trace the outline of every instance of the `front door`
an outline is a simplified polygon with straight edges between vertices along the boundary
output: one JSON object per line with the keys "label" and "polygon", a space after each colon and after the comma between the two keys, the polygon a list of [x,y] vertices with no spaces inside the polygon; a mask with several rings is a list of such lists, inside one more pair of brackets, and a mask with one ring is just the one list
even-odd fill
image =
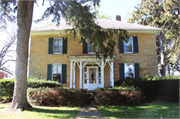
{"label": "front door", "polygon": [[99,72],[99,70],[98,66],[86,66],[88,67],[84,67],[84,73],[83,77],[84,89],[93,90],[101,86],[101,80]]}

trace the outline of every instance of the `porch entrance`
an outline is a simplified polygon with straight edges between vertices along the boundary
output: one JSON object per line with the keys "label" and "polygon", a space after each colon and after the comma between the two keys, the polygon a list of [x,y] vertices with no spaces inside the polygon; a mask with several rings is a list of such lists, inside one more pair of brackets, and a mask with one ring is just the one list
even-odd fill
{"label": "porch entrance", "polygon": [[83,85],[84,89],[91,90],[93,90],[99,87],[101,87],[102,83],[101,85],[101,68],[98,66],[85,66],[83,69],[84,73],[83,74]]}

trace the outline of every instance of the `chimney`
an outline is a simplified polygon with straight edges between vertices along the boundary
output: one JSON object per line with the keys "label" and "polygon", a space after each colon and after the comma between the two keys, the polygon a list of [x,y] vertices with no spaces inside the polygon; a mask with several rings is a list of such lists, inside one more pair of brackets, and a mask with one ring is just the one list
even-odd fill
{"label": "chimney", "polygon": [[116,21],[121,21],[121,16],[120,15],[116,15]]}

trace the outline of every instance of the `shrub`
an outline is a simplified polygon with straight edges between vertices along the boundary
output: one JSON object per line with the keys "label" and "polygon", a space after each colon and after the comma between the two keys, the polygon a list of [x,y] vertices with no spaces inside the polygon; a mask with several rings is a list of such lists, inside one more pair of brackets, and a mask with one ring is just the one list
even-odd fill
{"label": "shrub", "polygon": [[1,79],[0,82],[1,88],[0,92],[1,90],[1,97],[6,97],[8,99],[12,99],[14,87],[14,79]]}
{"label": "shrub", "polygon": [[29,88],[28,91],[28,98],[29,100],[37,105],[52,106],[56,105],[67,106],[84,106],[89,104],[89,95],[87,94],[87,90],[81,89],[72,89],[64,88],[60,87],[62,88]]}
{"label": "shrub", "polygon": [[141,91],[131,90],[125,90],[109,88],[105,88],[107,89],[98,89],[94,90],[93,94],[94,100],[93,104],[94,103],[98,105],[131,105],[138,104],[142,99],[142,95]]}
{"label": "shrub", "polygon": [[[12,99],[14,87],[14,80],[16,79],[2,79],[0,80],[1,88],[1,97],[3,97],[3,96],[9,99]],[[61,87],[61,86],[58,82],[43,80],[44,79],[38,80],[40,79],[30,78],[32,79],[28,79],[28,88],[33,88],[46,87],[53,88],[57,87]]]}
{"label": "shrub", "polygon": [[136,88],[142,91],[143,95],[143,100],[148,102],[157,98],[159,98],[163,100],[175,102],[178,102],[179,98],[179,81],[180,77],[171,76],[163,77],[156,77],[158,76],[152,77],[146,76],[144,77],[133,79],[120,80],[115,82],[115,86],[124,86],[122,87],[130,86],[134,86],[134,88]]}
{"label": "shrub", "polygon": [[45,79],[39,79],[33,78],[29,78],[28,81],[28,88],[33,88],[46,87],[52,88],[61,87],[61,85],[57,82],[53,81],[49,81]]}

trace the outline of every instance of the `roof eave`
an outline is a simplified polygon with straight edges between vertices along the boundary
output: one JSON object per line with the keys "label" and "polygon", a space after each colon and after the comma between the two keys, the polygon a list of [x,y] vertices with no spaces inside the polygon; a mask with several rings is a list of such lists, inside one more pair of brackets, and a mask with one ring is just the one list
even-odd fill
{"label": "roof eave", "polygon": [[157,30],[128,30],[126,31],[130,34],[155,34],[155,35],[159,34],[159,32],[163,31],[160,29]]}
{"label": "roof eave", "polygon": [[[146,30],[132,29],[134,30],[130,29],[126,29],[129,34],[153,34],[157,35],[160,31],[163,31],[161,29],[153,30]],[[30,36],[46,35],[59,35],[62,30],[48,30],[46,31],[32,31],[30,32]]]}

